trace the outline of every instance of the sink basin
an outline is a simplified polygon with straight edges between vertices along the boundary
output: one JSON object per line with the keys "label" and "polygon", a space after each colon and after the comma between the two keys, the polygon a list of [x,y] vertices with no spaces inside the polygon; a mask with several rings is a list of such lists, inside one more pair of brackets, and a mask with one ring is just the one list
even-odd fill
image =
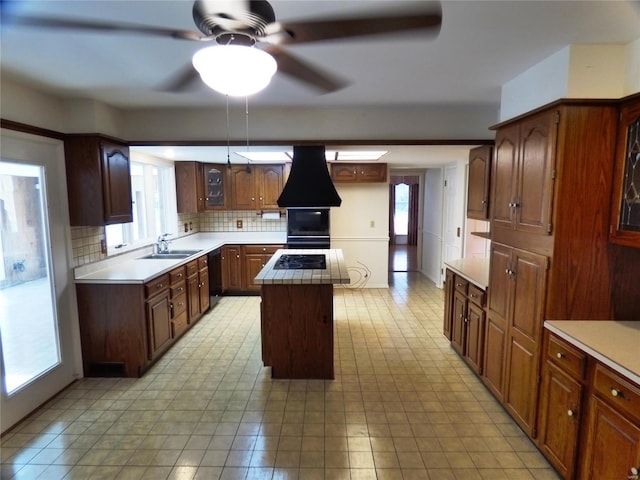
{"label": "sink basin", "polygon": [[187,253],[154,253],[138,258],[141,259],[183,259],[188,257],[192,255]]}
{"label": "sink basin", "polygon": [[172,250],[168,250],[167,252],[159,253],[153,253],[139,258],[141,259],[183,259],[191,256],[201,251],[202,250],[181,250],[176,249]]}

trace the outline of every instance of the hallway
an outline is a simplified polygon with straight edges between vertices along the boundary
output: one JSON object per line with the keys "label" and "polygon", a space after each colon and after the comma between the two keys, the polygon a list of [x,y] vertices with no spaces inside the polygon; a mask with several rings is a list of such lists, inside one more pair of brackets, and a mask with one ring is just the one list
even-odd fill
{"label": "hallway", "polygon": [[418,272],[417,261],[417,246],[413,245],[399,244],[389,246],[389,272]]}

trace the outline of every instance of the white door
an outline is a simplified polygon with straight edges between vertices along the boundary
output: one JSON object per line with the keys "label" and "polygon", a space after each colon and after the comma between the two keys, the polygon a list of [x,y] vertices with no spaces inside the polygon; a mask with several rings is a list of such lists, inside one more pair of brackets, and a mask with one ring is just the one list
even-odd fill
{"label": "white door", "polygon": [[0,167],[0,349],[2,391],[0,396],[1,432],[5,431],[81,375],[81,368],[77,314],[69,260],[70,246],[70,235],[64,167],[63,145],[61,141],[2,129]]}
{"label": "white door", "polygon": [[461,205],[457,193],[458,189],[457,184],[458,171],[456,166],[446,166],[444,176],[444,193],[443,216],[444,231],[443,242],[443,253],[442,262],[450,260],[462,258],[462,223],[460,217]]}

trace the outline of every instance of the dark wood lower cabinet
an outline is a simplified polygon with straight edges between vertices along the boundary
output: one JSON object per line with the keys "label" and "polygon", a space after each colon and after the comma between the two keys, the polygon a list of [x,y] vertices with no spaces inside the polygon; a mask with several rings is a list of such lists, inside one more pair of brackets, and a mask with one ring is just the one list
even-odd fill
{"label": "dark wood lower cabinet", "polygon": [[[115,376],[140,377],[209,307],[208,272],[205,255],[185,266],[179,267],[144,284],[76,284],[84,372],[86,376]],[[195,265],[195,273],[185,279],[191,264]]]}
{"label": "dark wood lower cabinet", "polygon": [[539,446],[549,461],[564,478],[571,478],[575,468],[575,463],[578,446],[578,437],[581,418],[583,414],[582,407],[582,398],[583,386],[550,362],[548,360],[543,370],[543,380],[540,397],[539,426]]}
{"label": "dark wood lower cabinet", "polygon": [[147,301],[147,314],[149,345],[149,355],[150,359],[154,359],[168,347],[172,338],[171,319],[169,293],[168,287],[163,293]]}
{"label": "dark wood lower cabinet", "polygon": [[483,370],[482,377],[484,383],[497,398],[502,401],[504,388],[504,356],[506,341],[506,328],[504,319],[503,319],[489,311],[487,315],[484,344]]}

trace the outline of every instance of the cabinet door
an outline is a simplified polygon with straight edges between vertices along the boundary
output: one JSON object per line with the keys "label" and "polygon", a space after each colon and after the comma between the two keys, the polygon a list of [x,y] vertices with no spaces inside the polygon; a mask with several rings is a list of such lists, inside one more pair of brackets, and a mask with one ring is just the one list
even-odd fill
{"label": "cabinet door", "polygon": [[153,298],[147,302],[147,318],[149,342],[149,358],[152,359],[169,345],[171,338],[171,322],[170,309],[169,292],[168,289],[165,293]]}
{"label": "cabinet door", "polygon": [[480,220],[489,220],[489,189],[490,183],[492,146],[482,146],[470,150],[469,157],[468,187],[467,202],[467,217]]}
{"label": "cabinet door", "polygon": [[491,214],[492,228],[512,228],[515,217],[515,210],[514,210],[519,138],[519,125],[515,123],[501,128],[496,132],[495,149],[493,160],[491,186]]}
{"label": "cabinet door", "polygon": [[468,302],[468,306],[466,327],[465,356],[467,362],[474,371],[478,374],[482,374],[482,363],[483,341],[485,322],[485,313],[482,307],[472,302]]}
{"label": "cabinet door", "polygon": [[584,461],[581,478],[585,479],[614,480],[634,478],[633,469],[640,469],[640,428],[637,423],[632,422],[595,396],[591,396],[590,405],[589,423],[587,433],[587,449]]}
{"label": "cabinet door", "polygon": [[482,378],[485,384],[494,394],[498,399],[502,400],[504,392],[504,365],[505,359],[506,329],[505,320],[489,311],[487,314],[485,333]]}
{"label": "cabinet door", "polygon": [[267,261],[268,261],[269,257],[262,254],[246,254],[245,257],[246,286],[247,290],[260,290],[261,285],[252,283],[254,279],[264,266]]}
{"label": "cabinet door", "polygon": [[640,153],[640,94],[621,107],[617,138],[615,168],[614,174],[611,219],[611,241],[623,245],[635,247],[640,247],[640,202],[637,201],[640,194],[640,167],[638,160]]}
{"label": "cabinet door", "polygon": [[188,276],[187,280],[187,284],[189,317],[189,323],[196,320],[200,314],[200,299],[199,278],[198,274]]}
{"label": "cabinet door", "polygon": [[372,183],[377,182],[385,182],[387,179],[387,164],[362,164],[358,169],[358,173],[359,181],[364,182]]}
{"label": "cabinet door", "polygon": [[208,268],[204,268],[199,271],[198,276],[198,285],[199,309],[200,315],[207,311],[210,305],[209,285],[209,281]]}
{"label": "cabinet door", "polygon": [[197,213],[203,211],[204,207],[204,202],[202,170],[202,165],[194,161],[181,161],[174,164],[176,187],[176,193],[177,209],[178,213]]}
{"label": "cabinet door", "polygon": [[254,167],[259,169],[256,176],[256,182],[257,208],[262,208],[275,209],[279,208],[277,204],[277,200],[281,193],[283,188],[283,165],[264,165],[266,166]]}
{"label": "cabinet door", "polygon": [[203,165],[204,173],[203,171],[204,205],[205,210],[218,210],[227,208],[228,189],[227,182],[227,169],[226,165],[210,164]]}
{"label": "cabinet door", "polygon": [[232,186],[232,208],[239,210],[254,210],[256,205],[253,168],[248,170],[245,166],[233,166],[230,173]]}
{"label": "cabinet door", "polygon": [[452,332],[451,345],[460,355],[464,355],[465,351],[466,324],[467,322],[467,297],[463,294],[461,292],[455,291],[453,301],[453,311]]}
{"label": "cabinet door", "polygon": [[334,182],[341,183],[354,183],[358,181],[357,169],[357,165],[347,164],[342,164],[330,163],[330,171],[331,177]]}
{"label": "cabinet door", "polygon": [[129,160],[129,150],[127,146],[117,144],[102,140],[103,184],[104,206],[104,218],[105,224],[127,223],[133,221],[131,194],[131,182]]}
{"label": "cabinet door", "polygon": [[543,367],[543,379],[540,396],[540,409],[538,425],[539,435],[539,444],[545,455],[563,478],[569,478],[573,476],[578,445],[578,436],[580,421],[582,415],[581,400],[583,388],[581,384],[564,373],[548,360]]}
{"label": "cabinet door", "polygon": [[520,129],[520,136],[519,159],[515,199],[515,228],[520,231],[538,234],[551,234],[551,215],[553,192],[553,177],[558,121],[558,113],[553,110],[538,114],[521,122]]}
{"label": "cabinet door", "polygon": [[221,261],[222,265],[222,286],[223,292],[229,290],[239,290],[243,288],[242,277],[242,263],[241,246],[225,246],[222,250],[222,257]]}
{"label": "cabinet door", "polygon": [[447,268],[446,273],[444,289],[444,310],[443,333],[451,341],[451,333],[453,317],[453,304],[454,280],[455,274]]}
{"label": "cabinet door", "polygon": [[535,420],[539,370],[539,356],[543,318],[543,303],[546,285],[546,257],[513,248],[509,281],[509,288],[512,293],[507,325],[508,335],[506,358],[505,387],[505,406],[520,425],[531,437],[535,437]]}

